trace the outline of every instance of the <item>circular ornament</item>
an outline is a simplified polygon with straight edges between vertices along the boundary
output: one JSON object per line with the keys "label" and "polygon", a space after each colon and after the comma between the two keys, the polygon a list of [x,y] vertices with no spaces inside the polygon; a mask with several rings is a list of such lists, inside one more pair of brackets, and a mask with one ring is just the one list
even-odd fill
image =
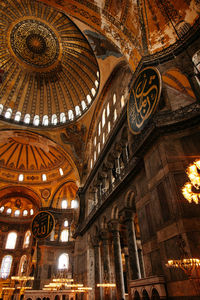
{"label": "circular ornament", "polygon": [[54,227],[55,223],[55,220],[52,214],[47,211],[40,211],[33,219],[31,227],[33,235],[36,239],[42,239],[47,238],[52,231]]}
{"label": "circular ornament", "polygon": [[59,55],[60,51],[59,43],[56,34],[48,25],[43,22],[39,20],[33,19],[26,19],[19,22],[11,29],[10,36],[10,42],[13,53],[21,60],[27,64],[37,68],[41,68],[48,67],[55,63]]}
{"label": "circular ornament", "polygon": [[134,82],[130,92],[130,95],[127,107],[127,115],[129,127],[133,134],[139,134],[144,128],[155,111],[160,99],[161,90],[162,86],[161,76],[159,72],[155,67],[149,67],[144,69],[139,73]]}

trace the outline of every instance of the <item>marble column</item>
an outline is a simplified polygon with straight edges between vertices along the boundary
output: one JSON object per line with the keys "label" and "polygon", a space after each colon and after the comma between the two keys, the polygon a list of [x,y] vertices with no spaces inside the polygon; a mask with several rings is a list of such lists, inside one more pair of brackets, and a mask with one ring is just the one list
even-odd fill
{"label": "marble column", "polygon": [[124,222],[126,226],[127,238],[128,247],[129,257],[130,277],[129,279],[132,280],[141,278],[140,266],[138,254],[136,238],[134,222],[134,215],[132,210],[130,209],[124,209],[123,212]]}
{"label": "marble column", "polygon": [[[104,273],[102,277],[104,282],[106,283],[111,282],[110,262],[109,245],[109,232],[105,230],[102,230],[100,234],[102,242],[102,253],[103,271]],[[112,299],[111,296],[111,290],[109,289],[108,291],[104,290],[104,299]]]}
{"label": "marble column", "polygon": [[117,220],[111,220],[108,225],[110,230],[112,234],[113,240],[114,257],[115,273],[116,284],[117,294],[117,300],[125,299],[125,292],[124,283],[123,270],[122,263],[121,250],[120,237],[119,228],[119,224]]}
{"label": "marble column", "polygon": [[100,283],[101,283],[101,267],[100,250],[99,237],[96,236],[92,238],[92,243],[94,251],[94,265],[95,283],[95,300],[100,300],[102,299],[102,295],[101,288],[97,287],[97,284]]}

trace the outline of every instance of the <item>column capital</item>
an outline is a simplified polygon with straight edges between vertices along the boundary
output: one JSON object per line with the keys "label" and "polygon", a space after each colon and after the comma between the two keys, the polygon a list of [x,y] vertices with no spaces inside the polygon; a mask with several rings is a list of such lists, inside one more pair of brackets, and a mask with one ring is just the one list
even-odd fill
{"label": "column capital", "polygon": [[135,214],[136,214],[135,210],[134,210],[131,208],[125,208],[127,207],[123,208],[119,213],[120,214],[118,215],[123,217],[123,221],[125,222],[127,221],[134,220]]}
{"label": "column capital", "polygon": [[109,240],[110,239],[109,235],[109,231],[105,229],[102,229],[100,232],[100,238],[104,241]]}
{"label": "column capital", "polygon": [[109,231],[114,232],[119,231],[119,221],[115,219],[111,220],[108,222],[108,225]]}

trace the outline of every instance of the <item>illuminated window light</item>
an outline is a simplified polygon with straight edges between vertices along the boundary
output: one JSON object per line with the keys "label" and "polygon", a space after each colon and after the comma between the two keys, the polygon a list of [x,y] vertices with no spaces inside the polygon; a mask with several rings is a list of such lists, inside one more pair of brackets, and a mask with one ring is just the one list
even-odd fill
{"label": "illuminated window light", "polygon": [[42,180],[45,181],[47,180],[47,178],[46,174],[42,174]]}
{"label": "illuminated window light", "polygon": [[30,209],[30,215],[33,215],[34,214],[34,210],[32,209]]}
{"label": "illuminated window light", "polygon": [[93,88],[92,87],[91,92],[93,96],[94,97],[96,93],[96,90]]}
{"label": "illuminated window light", "polygon": [[105,123],[105,110],[104,108],[102,115],[102,129],[104,127]]}
{"label": "illuminated window light", "polygon": [[51,118],[51,124],[56,125],[57,123],[57,118],[56,114],[53,114]]}
{"label": "illuminated window light", "polygon": [[121,107],[123,108],[125,104],[124,94],[123,96],[122,94],[121,101]]}
{"label": "illuminated window light", "polygon": [[21,112],[19,111],[17,112],[16,112],[14,120],[18,122],[20,121],[21,116]]}
{"label": "illuminated window light", "polygon": [[49,116],[45,115],[43,117],[42,125],[47,126],[48,126],[48,117]]}
{"label": "illuminated window light", "polygon": [[3,110],[3,104],[0,104],[0,114],[2,114]]}
{"label": "illuminated window light", "polygon": [[113,105],[117,104],[116,103],[116,94],[114,92],[113,99]]}
{"label": "illuminated window light", "polygon": [[69,224],[67,219],[66,221],[65,219],[64,223],[64,227],[68,227]]}
{"label": "illuminated window light", "polygon": [[8,235],[6,243],[5,249],[15,249],[17,237],[17,233],[15,232],[10,232]]}
{"label": "illuminated window light", "polygon": [[72,110],[69,110],[68,113],[68,117],[70,121],[71,119],[71,122],[74,118],[74,115]]}
{"label": "illuminated window light", "polygon": [[94,142],[94,146],[96,146],[96,137],[95,135]]}
{"label": "illuminated window light", "polygon": [[97,76],[99,79],[99,71],[97,71]]}
{"label": "illuminated window light", "polygon": [[110,114],[110,106],[108,102],[107,107],[107,118]]}
{"label": "illuminated window light", "polygon": [[85,110],[87,107],[85,101],[83,101],[85,100],[81,101],[82,109],[83,110]]}
{"label": "illuminated window light", "polygon": [[12,209],[10,208],[8,208],[6,212],[7,214],[11,214],[12,213]]}
{"label": "illuminated window light", "polygon": [[23,211],[23,216],[27,216],[28,215],[28,211],[26,210]]}
{"label": "illuminated window light", "polygon": [[100,143],[98,143],[98,155],[100,152]]}
{"label": "illuminated window light", "polygon": [[24,175],[22,174],[20,174],[18,178],[18,181],[22,182],[24,179]]}
{"label": "illuminated window light", "polygon": [[3,205],[0,209],[1,214],[4,210],[4,206]]}
{"label": "illuminated window light", "polygon": [[60,239],[62,242],[67,242],[69,239],[69,231],[67,229],[63,229],[65,230],[62,230],[61,234]]}
{"label": "illuminated window light", "polygon": [[93,166],[93,160],[91,158],[90,165],[91,170]]}
{"label": "illuminated window light", "polygon": [[59,168],[60,175],[63,176],[64,174],[64,173],[62,169],[63,168]]}
{"label": "illuminated window light", "polygon": [[60,115],[60,121],[61,123],[65,123],[66,121],[66,116],[64,112],[63,111]]}
{"label": "illuminated window light", "polygon": [[111,125],[109,120],[108,125],[108,133],[109,133],[111,129]]}
{"label": "illuminated window light", "polygon": [[105,133],[103,133],[102,140],[103,145],[105,142]]}
{"label": "illuminated window light", "polygon": [[101,132],[101,122],[99,122],[98,127],[98,136],[100,136]]}
{"label": "illuminated window light", "polygon": [[33,125],[38,126],[40,121],[39,116],[40,115],[35,115],[33,121]]}
{"label": "illuminated window light", "polygon": [[75,209],[78,208],[78,201],[76,200],[72,200],[71,203],[71,208]]}
{"label": "illuminated window light", "polygon": [[66,253],[64,253],[60,255],[58,261],[58,269],[68,269],[69,265],[69,255]]}
{"label": "illuminated window light", "polygon": [[90,104],[92,100],[90,95],[88,93],[87,97],[87,101],[89,105]]}
{"label": "illuminated window light", "polygon": [[99,83],[96,79],[95,81],[95,85],[97,89],[98,87]]}
{"label": "illuminated window light", "polygon": [[63,209],[67,209],[68,205],[68,204],[67,200],[62,200],[61,207]]}
{"label": "illuminated window light", "polygon": [[80,116],[81,115],[81,111],[79,106],[76,106],[75,108],[76,116]]}
{"label": "illuminated window light", "polygon": [[3,257],[1,265],[0,274],[0,278],[6,279],[6,277],[7,279],[10,273],[12,262],[13,259],[11,255],[7,255]]}
{"label": "illuminated window light", "polygon": [[117,117],[117,110],[115,108],[114,113],[114,121],[116,121]]}
{"label": "illuminated window light", "polygon": [[24,118],[24,122],[25,124],[29,124],[30,122],[30,114],[26,114]]}
{"label": "illuminated window light", "polygon": [[19,216],[20,214],[20,210],[16,210],[14,213],[15,216]]}
{"label": "illuminated window light", "polygon": [[94,153],[94,163],[96,160],[96,150]]}
{"label": "illuminated window light", "polygon": [[12,114],[12,109],[10,108],[9,107],[5,113],[5,118],[10,119]]}

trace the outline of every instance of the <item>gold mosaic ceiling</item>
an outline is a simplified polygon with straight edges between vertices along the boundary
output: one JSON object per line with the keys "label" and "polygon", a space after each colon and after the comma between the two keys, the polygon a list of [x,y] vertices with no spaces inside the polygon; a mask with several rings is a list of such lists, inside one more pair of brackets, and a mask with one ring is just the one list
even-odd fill
{"label": "gold mosaic ceiling", "polygon": [[[3,181],[7,180],[15,182],[32,183],[49,182],[72,176],[74,172],[74,166],[67,154],[60,147],[50,140],[39,135],[30,132],[14,131],[8,131],[0,131],[0,180]],[[21,173],[23,176],[22,180],[18,180]],[[45,175],[43,179],[43,174]]]}
{"label": "gold mosaic ceiling", "polygon": [[0,113],[8,121],[12,120],[16,122],[20,122],[37,126],[53,126],[72,121],[80,117],[89,107],[92,103],[97,93],[99,84],[99,70],[97,62],[92,50],[86,39],[72,21],[64,14],[39,2],[28,0],[19,1],[11,0],[2,0],[0,4],[0,38],[1,42],[0,55],[0,67],[4,72],[4,76],[3,83],[0,88]]}

